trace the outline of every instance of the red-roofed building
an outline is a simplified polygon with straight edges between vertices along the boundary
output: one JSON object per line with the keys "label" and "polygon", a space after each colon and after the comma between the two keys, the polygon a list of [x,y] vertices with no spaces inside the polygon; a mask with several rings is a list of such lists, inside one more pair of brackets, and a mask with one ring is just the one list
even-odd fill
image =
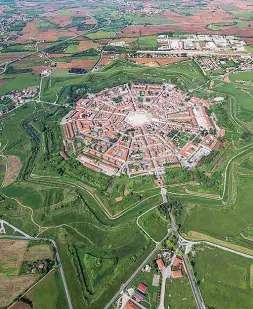
{"label": "red-roofed building", "polygon": [[224,137],[225,135],[225,129],[223,129],[225,128],[221,129],[220,134],[221,137]]}
{"label": "red-roofed building", "polygon": [[140,309],[140,307],[135,304],[130,300],[125,304],[125,309]]}
{"label": "red-roofed building", "polygon": [[172,274],[174,278],[182,277],[183,275],[181,270],[174,270],[176,271],[172,271]]}
{"label": "red-roofed building", "polygon": [[138,287],[138,290],[145,294],[147,289],[147,286],[143,283],[141,282]]}
{"label": "red-roofed building", "polygon": [[165,267],[163,260],[160,258],[156,260],[157,265],[160,271],[161,270]]}
{"label": "red-roofed building", "polygon": [[177,268],[180,268],[182,264],[182,259],[178,257],[176,257],[173,263],[173,266]]}

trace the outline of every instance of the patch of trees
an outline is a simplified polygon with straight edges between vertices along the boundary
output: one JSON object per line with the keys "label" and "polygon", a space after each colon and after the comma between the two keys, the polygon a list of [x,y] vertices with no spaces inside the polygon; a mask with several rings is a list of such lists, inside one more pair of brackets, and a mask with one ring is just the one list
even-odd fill
{"label": "patch of trees", "polygon": [[213,159],[221,152],[216,150],[215,150],[213,151],[208,155],[203,157],[202,157],[200,161],[199,162],[199,166],[206,164],[207,164],[213,161]]}
{"label": "patch of trees", "polygon": [[118,97],[113,98],[113,101],[116,103],[121,103],[122,101],[122,96],[118,96]]}
{"label": "patch of trees", "polygon": [[89,30],[93,28],[95,26],[92,24],[81,23],[77,25],[77,31]]}
{"label": "patch of trees", "polygon": [[73,57],[77,57],[90,56],[98,56],[98,52],[93,48],[90,49],[79,53],[75,53],[71,56]]}
{"label": "patch of trees", "polygon": [[31,68],[23,69],[17,69],[12,66],[8,66],[5,72],[7,74],[16,74],[27,73],[32,72],[32,69]]}
{"label": "patch of trees", "polygon": [[33,303],[30,299],[25,296],[20,297],[20,296],[16,298],[17,302],[21,302],[25,304],[27,304],[33,309],[34,308]]}
{"label": "patch of trees", "polygon": [[66,94],[68,98],[67,102],[68,101],[70,103],[76,102],[79,98],[84,97],[87,95],[87,89],[78,85],[72,85],[66,90]]}
{"label": "patch of trees", "polygon": [[58,45],[55,45],[48,48],[47,51],[49,53],[55,54],[60,53],[60,54],[65,52],[65,51],[69,44],[69,42],[65,42]]}
{"label": "patch of trees", "polygon": [[170,219],[170,217],[169,213],[171,213],[175,219],[180,229],[183,219],[183,210],[184,212],[183,206],[180,201],[176,200],[171,200],[166,203],[159,205],[158,208],[159,212],[167,218]]}
{"label": "patch of trees", "polygon": [[193,180],[193,176],[192,172],[189,171],[181,168],[182,167],[178,167],[176,168],[167,169],[166,168],[164,177],[165,181],[166,184],[181,183],[189,182],[189,181]]}
{"label": "patch of trees", "polygon": [[243,132],[243,134],[241,135],[241,139],[245,140],[250,138],[252,135],[249,131],[247,131]]}
{"label": "patch of trees", "polygon": [[205,188],[211,188],[217,191],[219,191],[220,181],[218,180],[221,178],[217,176],[219,176],[217,173],[217,172],[212,175],[212,177],[207,176],[206,174],[198,169],[196,169],[194,176],[195,176],[195,180],[199,183]]}
{"label": "patch of trees", "polygon": [[71,68],[69,71],[70,74],[84,74],[88,73],[88,70],[81,68]]}
{"label": "patch of trees", "polygon": [[171,233],[169,237],[165,242],[165,246],[172,251],[176,251],[178,246],[178,239],[176,233],[174,232],[175,233]]}
{"label": "patch of trees", "polygon": [[78,253],[78,249],[73,245],[69,245],[68,248],[68,250],[72,258],[77,276],[78,279],[81,287],[83,296],[88,302],[89,296],[94,294],[93,286],[92,286],[90,281],[85,274],[86,273],[84,267],[84,265]]}

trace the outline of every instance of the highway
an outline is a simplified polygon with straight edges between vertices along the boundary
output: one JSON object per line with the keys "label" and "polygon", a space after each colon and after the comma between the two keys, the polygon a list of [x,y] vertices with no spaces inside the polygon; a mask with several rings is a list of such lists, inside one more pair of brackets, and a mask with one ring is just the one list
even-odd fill
{"label": "highway", "polygon": [[34,237],[30,236],[19,229],[15,227],[7,222],[1,219],[0,222],[5,224],[12,228],[15,231],[25,236],[0,235],[0,239],[7,239],[26,240],[31,240],[40,241],[38,240],[50,242],[53,246],[55,251],[55,254],[57,262],[61,275],[64,288],[66,297],[68,303],[68,307],[69,309],[73,309],[73,308],[72,304],[67,285],[63,268],[61,262],[59,252],[55,241],[51,239],[47,238],[42,238]]}

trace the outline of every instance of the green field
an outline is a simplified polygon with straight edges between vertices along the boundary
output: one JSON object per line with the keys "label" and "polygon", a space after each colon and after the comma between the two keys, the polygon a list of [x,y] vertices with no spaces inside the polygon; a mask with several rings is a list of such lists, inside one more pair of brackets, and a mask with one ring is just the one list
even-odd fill
{"label": "green field", "polygon": [[157,36],[142,36],[144,37],[139,37],[136,41],[136,43],[140,49],[156,50],[157,48]]}
{"label": "green field", "polygon": [[250,280],[251,280],[250,268],[252,265],[252,260],[218,249],[206,246],[204,247],[196,247],[196,254],[194,258],[191,258],[194,271],[205,302],[209,307],[234,309],[235,308],[252,308],[253,304],[253,291]]}
{"label": "green field", "polygon": [[233,15],[234,17],[248,20],[252,20],[253,18],[253,12],[250,11],[248,12],[234,13]]}
{"label": "green field", "polygon": [[87,35],[86,36],[91,39],[93,40],[100,39],[112,38],[115,34],[115,32],[109,31],[96,31],[98,32],[91,33]]}
{"label": "green field", "polygon": [[68,44],[67,50],[66,48],[65,53],[71,54],[76,53],[78,49],[78,45],[76,44],[70,44],[69,46]]}
{"label": "green field", "polygon": [[139,222],[139,223],[150,236],[156,241],[160,241],[166,234],[169,227],[169,223],[168,219],[161,214],[158,209],[155,208],[147,213],[140,217]]}
{"label": "green field", "polygon": [[17,90],[18,91],[22,90],[27,87],[34,86],[38,86],[40,82],[40,77],[37,75],[33,75],[29,73],[24,73],[26,74],[4,74],[0,75],[1,88],[0,89],[0,95],[4,95],[13,90]]}
{"label": "green field", "polygon": [[61,309],[65,309],[68,305],[67,306],[67,301],[65,297],[65,292],[62,284],[61,277],[59,271],[55,271],[52,273],[46,278],[42,281],[26,295],[31,301],[35,304],[36,308],[44,308],[46,303],[47,308],[52,309],[58,308]]}
{"label": "green field", "polygon": [[230,74],[229,78],[234,82],[239,81],[253,81],[253,76],[252,72],[248,71],[249,72],[241,72],[233,74]]}
{"label": "green field", "polygon": [[195,309],[197,308],[195,299],[193,295],[189,280],[185,274],[183,277],[179,278],[171,279],[167,279],[166,284],[165,305],[165,309],[168,305],[168,308],[173,309]]}

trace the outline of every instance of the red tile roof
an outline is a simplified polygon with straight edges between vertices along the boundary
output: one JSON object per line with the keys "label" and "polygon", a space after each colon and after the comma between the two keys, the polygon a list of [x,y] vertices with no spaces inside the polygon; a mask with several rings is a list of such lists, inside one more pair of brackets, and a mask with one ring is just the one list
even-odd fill
{"label": "red tile roof", "polygon": [[165,266],[163,261],[160,257],[160,259],[157,259],[156,262],[159,269],[160,270],[164,268]]}
{"label": "red tile roof", "polygon": [[125,305],[125,309],[139,309],[139,306],[135,305],[130,299]]}
{"label": "red tile roof", "polygon": [[176,271],[172,271],[173,277],[175,278],[184,276],[183,275],[181,271],[182,270],[174,270]]}
{"label": "red tile roof", "polygon": [[177,257],[176,257],[173,264],[174,267],[180,267],[182,263],[182,259]]}
{"label": "red tile roof", "polygon": [[141,282],[138,287],[138,290],[145,294],[147,289],[147,286],[143,283]]}

